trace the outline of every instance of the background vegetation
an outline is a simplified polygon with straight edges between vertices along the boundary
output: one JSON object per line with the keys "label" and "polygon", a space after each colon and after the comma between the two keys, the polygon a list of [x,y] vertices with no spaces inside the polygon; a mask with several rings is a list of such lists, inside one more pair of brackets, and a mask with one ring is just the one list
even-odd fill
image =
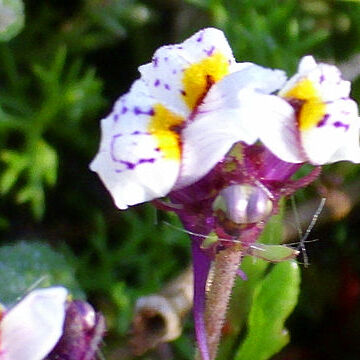
{"label": "background vegetation", "polygon": [[[360,5],[358,1],[308,0],[78,0],[70,2],[50,0],[0,0],[0,245],[0,300],[7,304],[26,291],[44,272],[50,275],[42,285],[61,282],[68,285],[77,297],[85,296],[107,318],[108,332],[103,350],[107,359],[130,359],[128,354],[120,351],[127,343],[134,302],[137,297],[159,291],[163,284],[184,269],[189,262],[189,242],[187,235],[166,225],[164,219],[180,226],[175,218],[156,212],[150,205],[141,205],[122,212],[116,209],[98,177],[87,169],[97,149],[99,140],[99,119],[107,114],[116,98],[127,90],[138,74],[137,67],[149,61],[155,49],[163,44],[179,42],[202,27],[215,26],[224,30],[238,61],[251,61],[266,66],[285,69],[290,74],[295,71],[299,58],[308,53],[319,59],[340,64],[346,76],[354,80],[353,97],[359,102],[360,84],[357,78],[360,72]],[[307,245],[311,266],[303,269],[300,299],[297,307],[287,322],[293,340],[275,359],[358,359],[360,348],[358,337],[360,330],[360,279],[358,205],[360,187],[359,166],[343,163],[326,168],[319,182],[297,196],[300,215],[309,221],[316,206],[312,201],[326,195],[328,199],[327,211],[323,213],[322,218],[312,236],[320,240]],[[180,360],[193,359],[192,322],[189,318],[182,337],[169,346],[174,358]],[[228,359],[235,354],[239,340],[230,333],[221,357]],[[164,349],[143,356],[147,359],[160,359]],[[290,209],[285,225],[290,231],[294,223]],[[237,292],[233,299],[235,309],[237,305]],[[278,229],[272,236],[280,236]]]}

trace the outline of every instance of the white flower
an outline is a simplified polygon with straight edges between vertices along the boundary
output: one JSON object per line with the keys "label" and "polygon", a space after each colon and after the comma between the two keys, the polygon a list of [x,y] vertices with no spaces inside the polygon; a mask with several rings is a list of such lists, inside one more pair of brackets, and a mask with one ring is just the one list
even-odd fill
{"label": "white flower", "polygon": [[65,305],[67,294],[67,290],[62,287],[51,287],[32,291],[10,309],[0,309],[0,360],[41,360],[51,351],[58,341],[62,334],[65,315]]}
{"label": "white flower", "polygon": [[139,67],[141,78],[135,82],[128,93],[121,97],[116,103],[111,114],[102,121],[102,132],[100,149],[89,168],[97,172],[120,209],[125,209],[129,206],[167,195],[171,190],[180,188],[193,183],[205,176],[225,155],[235,142],[242,141],[252,145],[258,138],[256,131],[257,118],[267,116],[258,99],[282,87],[286,79],[283,71],[266,69],[250,63],[236,63],[229,46],[222,32],[212,27],[200,31],[180,44],[161,47],[155,52],[152,62]]}
{"label": "white flower", "polygon": [[348,160],[356,163],[360,162],[359,131],[360,124],[357,104],[349,97],[350,91],[350,82],[342,80],[340,71],[333,65],[317,64],[312,56],[306,56],[301,59],[299,66],[298,73],[289,80],[279,93],[280,97],[287,101],[281,101],[263,97],[263,105],[270,109],[272,103],[272,109],[269,113],[268,118],[262,119],[258,129],[258,136],[267,148],[282,160],[293,163],[309,162],[315,165],[321,165],[343,160]]}

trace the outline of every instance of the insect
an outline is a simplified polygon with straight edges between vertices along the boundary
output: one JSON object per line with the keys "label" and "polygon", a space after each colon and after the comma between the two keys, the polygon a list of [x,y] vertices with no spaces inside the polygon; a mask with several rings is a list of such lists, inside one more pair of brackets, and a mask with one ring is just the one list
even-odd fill
{"label": "insect", "polygon": [[[299,255],[300,251],[303,254],[304,264],[305,268],[309,265],[305,244],[316,240],[307,240],[311,231],[315,225],[322,210],[326,202],[326,198],[322,198],[319,205],[314,214],[311,221],[304,234],[302,233],[300,225],[299,218],[294,200],[292,200],[292,205],[295,216],[295,220],[299,235],[299,242],[287,244],[288,245],[279,245],[255,243],[248,248],[247,254],[267,261],[275,263],[292,259]],[[167,225],[185,233],[202,238],[201,248],[206,250],[220,242],[242,243],[237,238],[228,239],[220,237],[213,231],[206,235],[193,232],[177,227],[167,222],[163,222]],[[295,248],[293,246],[297,244],[299,245]]]}

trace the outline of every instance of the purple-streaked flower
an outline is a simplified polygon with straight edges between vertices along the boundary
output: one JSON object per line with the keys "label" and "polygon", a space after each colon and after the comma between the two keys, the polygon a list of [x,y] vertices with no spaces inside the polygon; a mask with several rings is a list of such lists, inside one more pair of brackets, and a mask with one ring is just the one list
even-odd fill
{"label": "purple-streaked flower", "polygon": [[[340,72],[336,66],[321,63],[317,64],[312,56],[306,56],[301,59],[298,71],[285,85],[277,95],[286,101],[280,102],[278,98],[275,103],[269,119],[261,119],[261,126],[256,130],[259,138],[265,146],[279,158],[286,162],[295,163],[308,162],[315,165],[320,165],[345,160],[360,163],[359,133],[360,123],[357,104],[350,97],[350,82],[342,79]],[[263,105],[269,107],[274,98],[263,97]]]}
{"label": "purple-streaked flower", "polygon": [[65,307],[67,295],[67,290],[62,287],[53,287],[49,288],[33,290],[16,304],[8,309],[0,308],[0,360],[41,360],[48,355],[57,343],[63,332],[63,328],[65,316]]}
{"label": "purple-streaked flower", "polygon": [[[172,191],[194,183],[203,177],[221,161],[234,143],[240,141],[251,144],[257,140],[257,119],[266,117],[268,111],[261,106],[262,94],[270,94],[283,86],[286,79],[283,71],[267,69],[250,63],[236,63],[229,46],[222,32],[212,27],[200,31],[179,45],[163,46],[155,52],[152,62],[139,67],[141,76],[132,86],[128,93],[119,98],[109,116],[102,120],[102,133],[99,151],[90,166],[92,170],[97,172],[114,199],[118,208],[125,209],[129,206],[162,197]],[[266,95],[271,99],[277,96]]]}
{"label": "purple-streaked flower", "polygon": [[[321,167],[317,167],[308,175],[295,181],[290,178],[305,163],[317,165],[343,160],[360,162],[358,109],[356,103],[349,98],[350,83],[342,79],[336,66],[316,63],[310,55],[300,61],[298,73],[287,82],[283,71],[267,69],[250,63],[236,63],[223,33],[217,29],[209,28],[200,31],[179,45],[163,46],[155,52],[152,62],[139,67],[141,76],[132,86],[128,93],[119,98],[109,116],[102,120],[102,133],[99,151],[90,166],[92,170],[97,172],[120,209],[168,195],[170,203],[157,202],[158,207],[177,213],[187,231],[191,234],[194,269],[194,309],[195,329],[199,350],[204,360],[209,359],[204,318],[206,282],[214,255],[227,247],[236,245],[241,254],[254,254],[266,251],[265,248],[253,246],[270,216],[277,212],[279,200],[312,182],[319,174]],[[280,254],[277,247],[274,252],[263,254],[264,259],[284,259],[296,255],[297,251],[286,250]],[[259,140],[263,144],[253,144]]]}

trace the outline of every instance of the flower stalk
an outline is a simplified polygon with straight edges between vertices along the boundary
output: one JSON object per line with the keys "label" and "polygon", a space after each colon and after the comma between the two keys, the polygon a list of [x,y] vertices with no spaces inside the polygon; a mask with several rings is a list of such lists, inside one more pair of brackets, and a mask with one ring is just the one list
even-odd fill
{"label": "flower stalk", "polygon": [[213,276],[209,290],[207,295],[205,317],[205,321],[208,343],[210,360],[215,360],[221,336],[222,329],[225,321],[228,305],[243,253],[240,246],[232,246],[221,251],[217,254],[214,261]]}

